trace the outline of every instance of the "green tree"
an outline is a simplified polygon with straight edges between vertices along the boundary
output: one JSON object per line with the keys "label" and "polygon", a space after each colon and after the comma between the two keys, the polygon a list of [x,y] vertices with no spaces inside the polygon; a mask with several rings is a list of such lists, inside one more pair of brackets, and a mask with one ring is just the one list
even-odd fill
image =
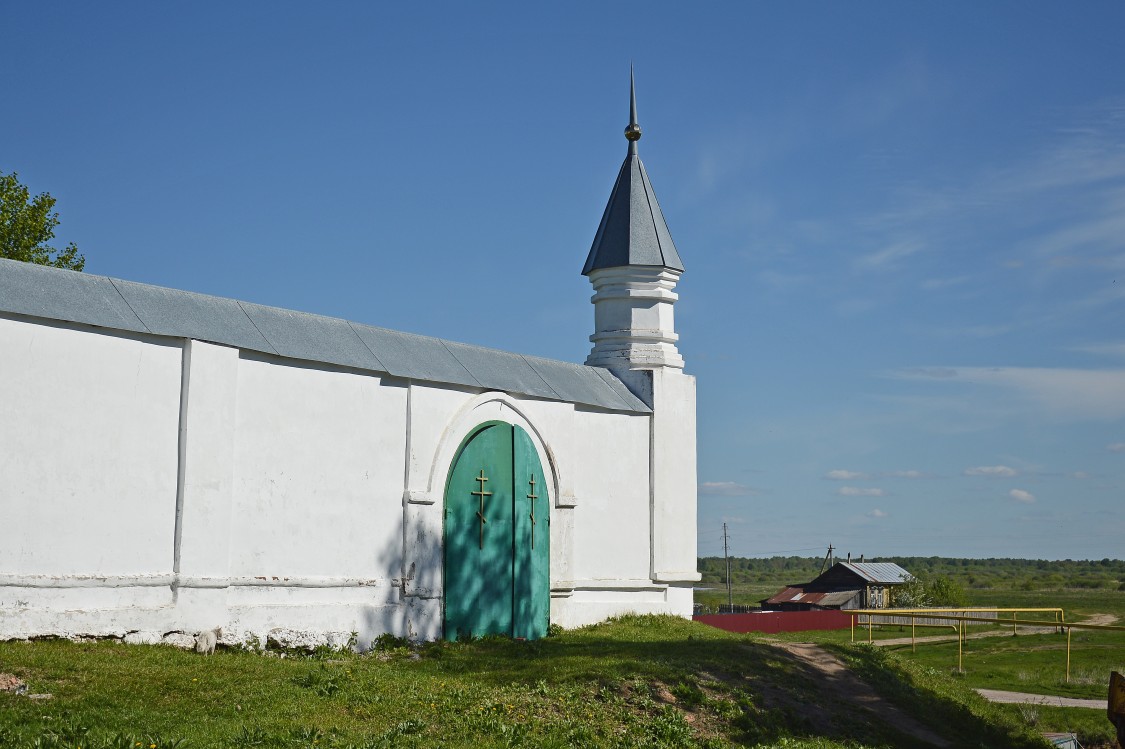
{"label": "green tree", "polygon": [[933,605],[925,580],[919,576],[911,576],[900,586],[895,588],[893,594],[893,606],[899,608],[926,608]]}
{"label": "green tree", "polygon": [[944,575],[924,575],[920,574],[907,579],[903,585],[897,587],[894,593],[894,606],[904,608],[952,607],[957,608],[967,606],[967,596],[963,587],[955,581]]}
{"label": "green tree", "polygon": [[968,605],[968,597],[963,587],[956,581],[944,575],[934,575],[927,583],[926,588],[931,600],[931,605],[941,607],[964,607]]}
{"label": "green tree", "polygon": [[57,250],[46,243],[54,238],[54,229],[59,224],[58,213],[52,211],[56,201],[49,193],[43,193],[31,198],[27,187],[19,182],[17,173],[5,174],[0,171],[0,257],[78,271],[84,270],[85,259],[72,241],[62,250]]}

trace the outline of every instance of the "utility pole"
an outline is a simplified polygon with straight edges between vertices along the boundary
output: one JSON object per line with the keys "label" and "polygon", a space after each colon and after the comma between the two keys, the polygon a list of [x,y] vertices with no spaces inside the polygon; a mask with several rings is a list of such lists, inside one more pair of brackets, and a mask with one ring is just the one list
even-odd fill
{"label": "utility pole", "polygon": [[731,567],[729,553],[727,525],[724,521],[723,528],[724,552],[726,567],[726,581],[728,597],[728,613],[733,613],[733,604],[731,578]]}
{"label": "utility pole", "polygon": [[826,555],[825,559],[823,560],[820,568],[820,572],[823,572],[826,563],[831,565],[833,559],[833,555],[834,547],[830,542]]}

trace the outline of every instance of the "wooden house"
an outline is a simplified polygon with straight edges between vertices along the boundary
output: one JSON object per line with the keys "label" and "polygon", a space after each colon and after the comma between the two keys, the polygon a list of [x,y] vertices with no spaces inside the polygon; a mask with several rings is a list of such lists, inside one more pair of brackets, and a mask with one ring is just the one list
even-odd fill
{"label": "wooden house", "polygon": [[893,606],[894,588],[912,579],[910,574],[897,564],[874,562],[849,562],[838,562],[810,582],[786,587],[771,597],[761,601],[761,609],[776,611],[797,611],[835,609],[888,608]]}

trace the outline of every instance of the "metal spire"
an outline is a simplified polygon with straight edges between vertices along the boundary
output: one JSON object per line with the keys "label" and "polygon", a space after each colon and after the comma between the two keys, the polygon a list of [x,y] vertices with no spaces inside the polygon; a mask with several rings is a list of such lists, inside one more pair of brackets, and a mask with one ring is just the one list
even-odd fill
{"label": "metal spire", "polygon": [[631,64],[630,69],[630,123],[625,129],[625,136],[629,142],[629,155],[636,155],[637,151],[636,142],[642,137],[642,131],[637,121],[636,107],[635,86],[633,68]]}
{"label": "metal spire", "polygon": [[682,273],[684,268],[671,237],[645,169],[637,152],[637,142],[643,133],[637,122],[634,74],[630,66],[630,122],[624,132],[629,144],[628,153],[620,169],[582,272],[584,276],[603,268],[634,266],[660,267]]}

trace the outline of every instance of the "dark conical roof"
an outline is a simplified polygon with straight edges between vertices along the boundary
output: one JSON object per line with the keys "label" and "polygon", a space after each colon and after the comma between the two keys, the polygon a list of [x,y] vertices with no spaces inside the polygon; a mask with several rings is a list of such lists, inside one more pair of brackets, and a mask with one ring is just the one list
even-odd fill
{"label": "dark conical roof", "polygon": [[625,132],[629,143],[628,153],[619,173],[582,272],[585,276],[598,269],[633,265],[663,267],[682,272],[684,268],[671,237],[646,171],[637,153],[637,142],[641,136],[641,130],[636,121],[636,104],[631,72],[631,102],[630,123]]}

